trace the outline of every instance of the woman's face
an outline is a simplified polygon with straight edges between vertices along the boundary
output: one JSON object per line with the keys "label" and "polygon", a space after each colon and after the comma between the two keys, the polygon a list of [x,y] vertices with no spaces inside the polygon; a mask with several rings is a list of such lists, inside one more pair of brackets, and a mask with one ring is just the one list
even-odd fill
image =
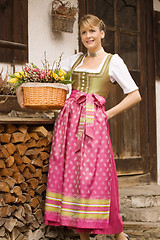
{"label": "woman's face", "polygon": [[81,27],[80,28],[80,32],[81,40],[84,46],[87,48],[89,52],[95,52],[99,50],[102,46],[101,44],[101,40],[104,36],[104,31],[102,30],[101,32],[98,26],[89,26],[85,27],[83,26]]}

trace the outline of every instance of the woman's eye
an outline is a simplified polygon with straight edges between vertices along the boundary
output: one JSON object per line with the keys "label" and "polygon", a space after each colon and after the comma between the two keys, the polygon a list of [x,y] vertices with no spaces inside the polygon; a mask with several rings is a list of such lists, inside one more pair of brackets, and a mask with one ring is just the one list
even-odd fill
{"label": "woman's eye", "polygon": [[84,31],[80,33],[83,34],[81,35],[85,34],[85,31]]}
{"label": "woman's eye", "polygon": [[95,32],[95,30],[93,29],[89,30],[92,32]]}

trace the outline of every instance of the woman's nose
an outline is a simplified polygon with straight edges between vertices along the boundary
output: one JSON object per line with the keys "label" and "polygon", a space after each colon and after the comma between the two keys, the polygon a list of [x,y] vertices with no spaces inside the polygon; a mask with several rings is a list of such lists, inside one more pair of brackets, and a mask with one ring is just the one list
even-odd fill
{"label": "woman's nose", "polygon": [[86,33],[87,38],[88,36],[88,39],[91,35],[89,31]]}

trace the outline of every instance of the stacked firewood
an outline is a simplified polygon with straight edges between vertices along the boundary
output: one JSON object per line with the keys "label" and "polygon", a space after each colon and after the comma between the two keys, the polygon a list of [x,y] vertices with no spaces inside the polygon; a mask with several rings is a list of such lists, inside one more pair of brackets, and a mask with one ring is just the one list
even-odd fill
{"label": "stacked firewood", "polygon": [[34,126],[30,127],[23,125],[0,125],[0,240],[22,240],[55,239],[59,235],[58,231],[63,232],[53,227],[46,226],[44,223],[44,206],[46,185],[49,160],[49,156],[52,137],[52,131],[47,130],[44,126]]}

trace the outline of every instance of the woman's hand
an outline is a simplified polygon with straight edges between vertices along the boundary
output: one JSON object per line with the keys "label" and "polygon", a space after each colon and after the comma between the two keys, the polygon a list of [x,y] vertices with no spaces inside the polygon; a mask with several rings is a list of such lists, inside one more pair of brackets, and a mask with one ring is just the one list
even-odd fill
{"label": "woman's hand", "polygon": [[21,108],[24,108],[23,101],[24,101],[23,98],[23,88],[20,86],[19,86],[16,91],[17,98],[17,102],[18,102]]}
{"label": "woman's hand", "polygon": [[139,92],[139,90],[136,90],[130,93],[118,104],[112,108],[106,111],[107,116],[108,120],[114,116],[124,111],[133,106],[137,103],[141,101],[141,96]]}

